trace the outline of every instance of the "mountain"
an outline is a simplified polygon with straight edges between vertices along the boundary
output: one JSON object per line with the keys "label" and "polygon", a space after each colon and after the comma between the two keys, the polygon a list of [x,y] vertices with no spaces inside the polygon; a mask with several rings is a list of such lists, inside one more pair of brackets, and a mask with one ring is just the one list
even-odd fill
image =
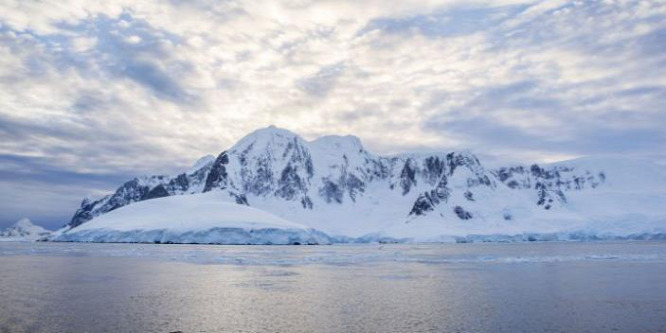
{"label": "mountain", "polygon": [[309,142],[289,131],[271,126],[251,133],[215,158],[205,156],[186,172],[173,176],[162,175],[138,177],[125,183],[112,194],[96,200],[85,199],[65,229],[75,228],[97,217],[136,202],[164,197],[216,192],[222,194],[220,200],[253,207],[341,238],[372,239],[383,238],[439,241],[446,240],[549,239],[588,238],[661,237],[666,223],[666,174],[663,169],[647,161],[631,161],[624,159],[582,159],[552,164],[512,165],[489,169],[471,152],[401,154],[396,156],[377,156],[365,150],[359,139],[353,136],[325,136]]}
{"label": "mountain", "polygon": [[34,225],[28,218],[24,218],[19,220],[14,224],[4,230],[0,231],[0,240],[35,240],[49,235],[52,232],[40,226]]}

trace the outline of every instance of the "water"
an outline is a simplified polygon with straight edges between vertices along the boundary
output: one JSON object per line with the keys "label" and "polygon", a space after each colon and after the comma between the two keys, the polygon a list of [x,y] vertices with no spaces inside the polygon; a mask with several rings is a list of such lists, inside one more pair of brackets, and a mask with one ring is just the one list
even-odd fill
{"label": "water", "polygon": [[222,246],[54,243],[0,243],[0,332],[405,332],[666,332],[666,242],[626,242],[622,243],[555,243],[311,246]]}

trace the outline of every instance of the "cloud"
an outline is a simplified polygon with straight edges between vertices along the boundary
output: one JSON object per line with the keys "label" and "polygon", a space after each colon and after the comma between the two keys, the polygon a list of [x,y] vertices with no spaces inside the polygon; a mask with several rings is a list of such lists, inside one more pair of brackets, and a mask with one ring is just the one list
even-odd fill
{"label": "cloud", "polygon": [[344,63],[340,62],[335,64],[326,66],[320,69],[315,75],[298,81],[297,84],[298,88],[311,95],[318,97],[325,97],[331,89],[333,89],[338,77],[344,72]]}
{"label": "cloud", "polygon": [[0,155],[0,200],[3,204],[0,214],[0,220],[5,225],[29,215],[34,221],[54,229],[62,226],[67,223],[85,195],[98,197],[115,188],[131,177],[131,174],[114,174],[102,173],[94,174],[75,172],[65,169],[54,167],[51,161],[45,158],[23,157],[8,155]]}
{"label": "cloud", "polygon": [[[109,18],[103,14],[76,24],[61,23],[62,34],[50,35],[47,39],[62,39],[65,45],[69,46],[63,52],[65,56],[77,70],[85,71],[87,75],[106,76],[115,76],[119,78],[128,78],[145,87],[160,98],[177,102],[185,102],[193,98],[179,82],[179,78],[187,74],[191,67],[187,60],[177,58],[175,49],[180,43],[179,37],[166,31],[154,28],[144,20],[135,18],[129,13],[124,13],[116,18]],[[87,50],[84,58],[87,63],[83,65],[72,59],[81,58],[71,48],[72,40],[65,34],[72,34],[95,40],[94,45]]]}
{"label": "cloud", "polygon": [[440,37],[463,36],[490,29],[501,23],[505,18],[516,14],[527,7],[523,4],[515,4],[497,7],[484,7],[480,8],[472,6],[471,8],[461,7],[448,8],[440,12],[429,13],[403,17],[387,18],[379,18],[371,20],[366,26],[359,31],[360,35],[378,30],[384,33],[406,33],[415,32],[430,37]]}
{"label": "cloud", "polygon": [[469,149],[490,157],[545,161],[584,155],[663,156],[666,140],[662,132],[666,119],[663,108],[666,91],[666,4],[653,1],[544,1],[520,0],[488,1],[405,1],[386,6],[385,1],[208,1],[136,2],[123,0],[100,2],[77,0],[28,2],[11,0],[0,3],[0,183],[22,201],[6,198],[0,209],[13,214],[0,216],[0,226],[45,201],[43,219],[54,222],[73,210],[83,195],[111,190],[126,177],[148,173],[176,173],[204,154],[218,153],[255,128],[273,124],[295,130],[310,139],[326,134],[356,134],[375,153],[395,153],[410,150],[442,150]]}

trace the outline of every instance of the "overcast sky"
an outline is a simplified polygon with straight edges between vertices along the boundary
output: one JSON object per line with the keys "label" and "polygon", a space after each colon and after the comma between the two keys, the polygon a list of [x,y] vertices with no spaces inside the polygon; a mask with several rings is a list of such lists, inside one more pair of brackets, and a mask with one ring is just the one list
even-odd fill
{"label": "overcast sky", "polygon": [[618,155],[664,160],[666,140],[666,1],[431,1],[423,0],[283,1],[148,1],[2,0],[0,8],[0,229],[25,216],[52,229],[66,223],[84,195],[101,196],[135,175],[180,172],[204,154],[217,154],[252,130],[272,124],[292,130],[309,140],[325,134],[353,134],[359,136],[369,151],[386,154],[415,150],[443,151],[469,149],[484,156],[525,161],[545,162],[585,156]]}

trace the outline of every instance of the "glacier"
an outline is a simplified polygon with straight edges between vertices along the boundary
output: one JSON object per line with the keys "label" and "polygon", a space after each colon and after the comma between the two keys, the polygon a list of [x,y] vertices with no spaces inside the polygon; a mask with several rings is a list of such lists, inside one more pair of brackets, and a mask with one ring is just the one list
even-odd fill
{"label": "glacier", "polygon": [[[283,228],[264,228],[262,232],[280,234],[282,244],[292,238],[302,240],[314,237],[316,243],[341,242],[456,242],[630,239],[663,239],[666,232],[666,173],[663,167],[649,161],[618,158],[585,158],[548,164],[486,166],[470,151],[436,153],[413,153],[390,156],[377,156],[366,150],[358,137],[350,136],[326,136],[309,141],[290,131],[272,126],[251,133],[217,156],[204,156],[185,172],[174,176],[162,175],[136,177],[122,185],[113,193],[98,199],[85,198],[68,224],[51,239],[72,241],[209,242],[257,242],[242,235],[247,229],[245,225],[231,231],[224,216],[244,207],[254,209],[307,229],[306,234],[286,236]],[[175,207],[185,207],[199,201],[215,208],[220,217],[215,224],[201,224],[204,216],[192,210],[174,211],[190,229],[174,228],[167,215],[144,227],[143,217],[152,209],[149,203],[165,200]]]}
{"label": "glacier", "polygon": [[110,212],[71,230],[60,230],[49,238],[54,241],[136,243],[176,243],[277,245],[300,244],[330,244],[331,240],[323,233],[300,224],[294,223],[257,209],[220,200],[221,193],[214,192],[180,197],[166,197],[141,202]]}

